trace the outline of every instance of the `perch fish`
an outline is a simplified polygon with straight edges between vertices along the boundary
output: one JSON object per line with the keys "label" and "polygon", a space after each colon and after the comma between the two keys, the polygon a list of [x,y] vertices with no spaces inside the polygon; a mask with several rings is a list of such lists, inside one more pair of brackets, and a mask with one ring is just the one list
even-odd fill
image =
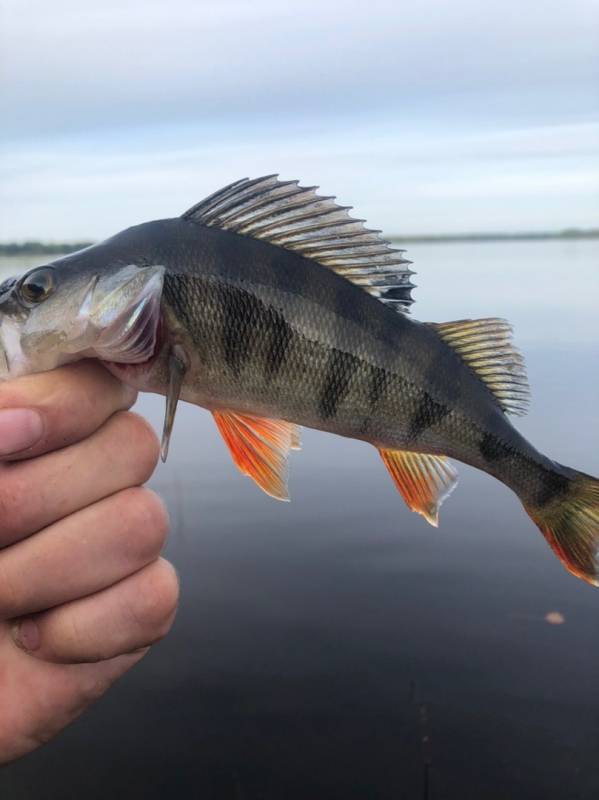
{"label": "perch fish", "polygon": [[413,274],[403,254],[329,198],[318,195],[315,188],[270,176],[238,180],[176,217],[136,225],[100,243],[5,281],[0,287],[0,378],[47,370],[81,358],[99,358],[117,377],[141,390],[167,396],[162,455],[165,459],[179,397],[210,410],[237,467],[273,498],[287,499],[287,461],[291,450],[299,448],[301,425],[365,441],[374,446],[408,506],[436,526],[440,505],[457,484],[452,458],[487,472],[512,489],[568,571],[592,584],[599,585],[599,480],[542,456],[512,425],[507,415],[525,413],[529,394],[523,359],[512,344],[510,324],[499,318],[420,323],[409,315]]}

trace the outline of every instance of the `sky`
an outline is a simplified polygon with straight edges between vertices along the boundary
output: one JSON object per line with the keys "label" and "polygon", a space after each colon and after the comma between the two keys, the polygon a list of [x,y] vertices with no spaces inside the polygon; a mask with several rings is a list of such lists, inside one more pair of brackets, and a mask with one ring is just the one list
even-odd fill
{"label": "sky", "polygon": [[568,227],[599,227],[599,0],[552,1],[486,0],[353,1],[209,0],[108,0],[95,4],[72,0],[0,0],[0,241],[98,239],[144,220],[178,215],[207,194],[236,179],[272,173],[318,186],[389,235],[562,229]]}

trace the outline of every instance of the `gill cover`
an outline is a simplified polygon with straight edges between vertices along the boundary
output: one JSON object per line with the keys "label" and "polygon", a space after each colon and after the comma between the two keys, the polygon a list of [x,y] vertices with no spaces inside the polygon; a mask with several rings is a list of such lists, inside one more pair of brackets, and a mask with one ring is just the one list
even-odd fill
{"label": "gill cover", "polygon": [[96,337],[90,354],[102,360],[133,364],[143,363],[151,357],[155,349],[165,268],[158,266],[144,267],[128,266],[106,278],[101,278],[90,289],[80,315],[90,334]]}

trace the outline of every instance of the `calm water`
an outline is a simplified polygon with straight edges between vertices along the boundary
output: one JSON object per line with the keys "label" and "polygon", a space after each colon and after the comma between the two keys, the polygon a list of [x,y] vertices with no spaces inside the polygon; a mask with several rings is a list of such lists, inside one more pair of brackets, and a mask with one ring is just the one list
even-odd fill
{"label": "calm water", "polygon": [[[303,451],[291,457],[292,504],[276,504],[235,471],[206,411],[181,406],[167,466],[161,466],[151,484],[167,497],[174,525],[167,552],[179,570],[183,588],[179,616],[172,634],[103,700],[57,740],[0,774],[0,797],[10,799],[199,797],[205,800],[343,800],[591,798],[599,797],[599,592],[565,573],[507,488],[462,465],[460,486],[443,508],[441,529],[434,530],[403,506],[372,447],[306,430]],[[517,341],[527,358],[533,393],[533,409],[519,425],[538,447],[562,462],[599,475],[598,425],[599,415],[599,241],[415,245],[408,251],[419,273],[415,316],[438,320],[500,314],[515,323]],[[138,407],[160,428],[163,400],[144,396]],[[555,610],[565,617],[564,625],[550,625],[544,615]]]}

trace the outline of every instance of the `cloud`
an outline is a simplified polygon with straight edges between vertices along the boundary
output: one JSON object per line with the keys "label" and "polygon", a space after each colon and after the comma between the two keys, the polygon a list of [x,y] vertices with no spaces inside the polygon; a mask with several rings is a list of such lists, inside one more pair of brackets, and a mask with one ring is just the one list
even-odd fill
{"label": "cloud", "polygon": [[469,0],[404,2],[282,2],[109,1],[88,5],[72,0],[4,0],[0,7],[0,239],[98,237],[145,219],[174,215],[229,180],[276,171],[320,186],[390,233],[594,226],[599,216],[599,118],[595,3],[588,0],[526,4],[513,0],[485,4]]}
{"label": "cloud", "polygon": [[353,119],[384,109],[399,116],[440,111],[446,116],[465,114],[487,119],[517,114],[530,121],[555,120],[556,114],[575,119],[597,107],[596,6],[588,0],[543,3],[543,8],[513,0],[498,3],[421,1],[417,4],[392,2],[277,2],[261,0],[252,3],[183,1],[85,4],[72,0],[44,3],[39,0],[5,0],[0,37],[2,57],[1,99],[7,112],[0,133],[3,139],[170,122],[248,118],[261,115],[350,114]]}
{"label": "cloud", "polygon": [[541,229],[595,225],[599,215],[599,155],[593,151],[593,139],[599,139],[599,123],[461,134],[440,137],[432,131],[401,134],[387,122],[378,126],[313,128],[297,133],[246,129],[239,136],[193,127],[168,129],[140,143],[136,128],[114,141],[99,138],[67,139],[47,147],[24,142],[5,165],[0,184],[0,239],[40,236],[51,239],[106,236],[125,226],[153,218],[173,216],[230,180],[278,171],[286,178],[300,178],[304,184],[319,184],[325,193],[337,194],[343,204],[356,204],[356,212],[390,234],[413,232]]}

